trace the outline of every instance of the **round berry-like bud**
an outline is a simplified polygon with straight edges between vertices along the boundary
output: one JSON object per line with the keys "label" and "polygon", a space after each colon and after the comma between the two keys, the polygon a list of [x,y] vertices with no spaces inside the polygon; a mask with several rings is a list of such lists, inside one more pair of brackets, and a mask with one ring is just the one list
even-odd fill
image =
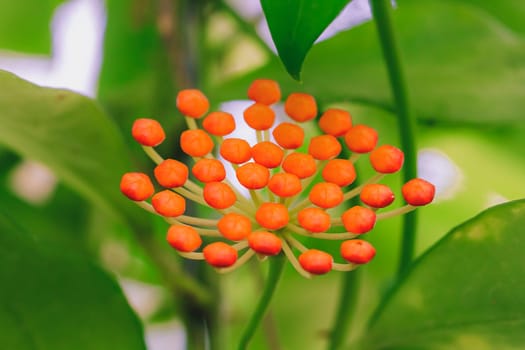
{"label": "round berry-like bud", "polygon": [[268,79],[258,79],[253,81],[248,90],[248,97],[253,101],[267,105],[273,104],[277,102],[281,99],[281,93],[279,85],[276,81]]}
{"label": "round berry-like bud", "polygon": [[218,222],[217,227],[220,233],[226,238],[230,240],[236,241],[244,239],[251,233],[252,229],[251,221],[245,216],[240,214],[234,213],[228,213],[223,216]]}
{"label": "round berry-like bud", "polygon": [[321,160],[326,160],[334,158],[338,156],[342,149],[341,145],[335,137],[331,135],[322,135],[311,138],[310,143],[308,149],[308,153],[316,159]]}
{"label": "round berry-like bud", "polygon": [[347,231],[356,234],[363,234],[368,232],[373,229],[376,221],[376,213],[371,209],[360,206],[354,206],[343,213],[342,217],[342,221],[344,226]]}
{"label": "round berry-like bud", "polygon": [[183,163],[179,161],[172,159],[167,159],[155,167],[154,172],[155,177],[157,181],[161,186],[169,188],[179,187],[184,185],[188,178],[188,167]]}
{"label": "round berry-like bud", "polygon": [[236,201],[236,196],[234,192],[227,184],[220,182],[210,182],[205,184],[203,191],[203,197],[207,204],[216,209],[225,209],[231,207]]}
{"label": "round berry-like bud", "polygon": [[403,185],[402,189],[402,193],[404,198],[407,203],[413,206],[421,206],[426,205],[432,202],[434,198],[435,192],[435,186],[431,183],[425,180],[418,178],[409,181]]}
{"label": "round berry-like bud", "polygon": [[165,133],[162,127],[158,121],[151,119],[142,118],[137,120],[133,123],[132,130],[132,135],[135,140],[139,143],[144,146],[154,147],[160,144],[164,141],[165,137]]}
{"label": "round berry-like bud", "polygon": [[298,213],[297,218],[300,225],[305,229],[309,231],[314,233],[318,233],[327,231],[330,227],[330,223],[331,219],[329,214],[321,208],[312,207],[303,209]]}
{"label": "round berry-like bud", "polygon": [[197,161],[192,168],[192,172],[195,177],[200,181],[204,183],[211,182],[219,182],[223,180],[226,176],[226,172],[223,164],[218,160],[214,159],[202,158]]}
{"label": "round berry-like bud", "polygon": [[284,227],[288,224],[289,220],[289,214],[287,208],[283,204],[277,203],[263,203],[258,209],[256,213],[256,221],[263,227],[270,230],[276,230]]}
{"label": "round berry-like bud", "polygon": [[366,241],[357,239],[356,239],[343,242],[340,249],[341,255],[345,260],[351,263],[358,264],[363,264],[367,263],[375,257],[376,251],[372,245]]}
{"label": "round berry-like bud", "polygon": [[383,208],[391,204],[394,200],[394,194],[391,189],[387,186],[382,184],[366,184],[363,188],[360,194],[360,198],[362,202],[371,207],[376,208]]}
{"label": "round berry-like bud", "polygon": [[200,118],[208,111],[209,107],[209,102],[207,98],[200,90],[194,89],[187,89],[179,91],[176,100],[176,105],[180,112],[184,115],[193,118]]}
{"label": "round berry-like bud", "polygon": [[134,201],[143,201],[149,198],[154,192],[154,187],[150,179],[146,174],[138,172],[131,172],[123,175],[120,184],[120,189],[123,194],[130,199]]}
{"label": "round berry-like bud", "polygon": [[236,176],[238,180],[242,185],[248,189],[260,189],[266,186],[269,180],[270,174],[269,170],[265,167],[259,164],[255,163],[247,163],[237,168],[236,172]]}
{"label": "round berry-like bud", "polygon": [[352,162],[348,160],[342,159],[332,159],[327,163],[322,172],[323,179],[327,182],[333,183],[341,187],[347,186],[351,184],[355,181],[356,177],[356,173],[355,168]]}
{"label": "round berry-like bud", "polygon": [[234,248],[227,244],[223,242],[215,242],[207,245],[203,250],[203,254],[205,259],[207,263],[214,267],[219,268],[223,268],[231,266],[236,262],[238,254]]}
{"label": "round berry-like bud", "polygon": [[286,156],[282,164],[282,167],[285,172],[290,173],[295,175],[301,179],[307,178],[315,174],[316,170],[316,164],[315,160],[311,155],[295,152]]}
{"label": "round berry-like bud", "polygon": [[269,232],[263,231],[252,232],[248,237],[248,242],[251,249],[260,254],[272,256],[280,253],[282,247],[282,243],[280,239],[274,234]]}
{"label": "round berry-like bud", "polygon": [[202,125],[205,130],[209,133],[213,135],[220,136],[224,136],[229,134],[234,131],[236,126],[234,118],[230,113],[220,111],[210,112],[210,114],[204,118]]}
{"label": "round berry-like bud", "polygon": [[334,207],[340,204],[343,200],[343,193],[341,189],[338,185],[332,183],[322,182],[314,185],[311,190],[309,196],[309,200],[314,204],[325,209]]}
{"label": "round berry-like bud", "polygon": [[164,190],[157,193],[152,197],[152,205],[156,212],[163,216],[168,217],[176,217],[181,215],[185,212],[186,206],[185,199],[180,195],[169,190]]}
{"label": "round berry-like bud", "polygon": [[275,194],[281,197],[289,197],[293,196],[297,194],[301,191],[302,187],[300,179],[296,175],[288,173],[277,173],[271,177],[268,183],[268,188]]}
{"label": "round berry-like bud", "polygon": [[317,275],[325,274],[331,271],[333,263],[333,257],[329,254],[325,252],[318,250],[314,249],[310,249],[302,253],[299,257],[299,262],[303,269],[310,273]]}
{"label": "round berry-like bud", "polygon": [[351,151],[357,153],[361,154],[371,152],[376,146],[378,139],[378,134],[376,130],[368,126],[364,125],[356,125],[346,132],[344,139],[347,146]]}
{"label": "round berry-like bud", "polygon": [[172,225],[168,230],[166,238],[168,243],[175,249],[182,252],[190,252],[194,251],[199,248],[202,243],[202,239],[198,233],[193,227],[181,225]]}
{"label": "round berry-like bud", "polygon": [[220,155],[225,159],[230,162],[235,164],[239,164],[244,163],[251,159],[251,148],[249,144],[245,140],[236,138],[230,138],[223,141],[220,148]]}
{"label": "round berry-like bud", "polygon": [[264,104],[259,103],[255,103],[244,111],[244,119],[247,124],[253,129],[258,130],[265,130],[269,129],[273,126],[275,119],[275,112],[271,108]]}
{"label": "round berry-like bud", "polygon": [[285,102],[285,111],[287,115],[294,120],[298,122],[305,122],[310,120],[316,117],[317,113],[317,105],[315,100],[313,96],[305,93],[291,93],[287,98]]}
{"label": "round berry-like bud", "polygon": [[290,123],[284,122],[275,127],[272,133],[274,138],[279,145],[285,149],[296,149],[300,147],[303,143],[304,139],[304,130],[298,125]]}
{"label": "round berry-like bud", "polygon": [[180,141],[181,148],[184,152],[190,156],[195,157],[201,157],[206,155],[211,152],[214,146],[213,141],[209,135],[205,131],[198,129],[193,130],[186,130],[181,134]]}
{"label": "round berry-like bud", "polygon": [[271,142],[267,141],[263,141],[258,143],[253,146],[251,151],[254,161],[259,164],[270,169],[278,166],[281,164],[284,154],[283,150],[278,146]]}
{"label": "round berry-like bud", "polygon": [[394,173],[401,169],[404,161],[404,156],[403,152],[399,149],[393,146],[389,145],[384,145],[377,148],[370,153],[370,161],[374,169],[379,173],[389,174],[390,173]]}
{"label": "round berry-like bud", "polygon": [[322,131],[327,134],[337,137],[344,135],[352,126],[352,121],[350,113],[344,110],[340,109],[327,109],[322,115],[319,120],[319,126]]}

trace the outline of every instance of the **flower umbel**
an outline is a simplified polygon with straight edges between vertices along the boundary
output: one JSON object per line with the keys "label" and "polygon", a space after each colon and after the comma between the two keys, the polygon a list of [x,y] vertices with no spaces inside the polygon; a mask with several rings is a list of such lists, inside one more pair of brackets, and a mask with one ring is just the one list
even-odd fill
{"label": "flower umbel", "polygon": [[[165,134],[157,120],[143,118],[136,120],[131,134],[157,165],[153,176],[163,189],[155,193],[149,175],[135,172],[124,174],[120,186],[122,193],[146,210],[163,217],[170,225],[167,234],[167,241],[181,256],[191,259],[204,260],[221,272],[228,272],[242,265],[256,254],[261,258],[284,254],[299,273],[306,277],[326,273],[332,270],[349,271],[372,260],[376,252],[370,243],[356,238],[372,230],[376,221],[403,214],[432,201],[434,196],[434,186],[423,179],[414,179],[403,185],[402,192],[406,205],[387,211],[379,212],[394,202],[394,193],[388,186],[379,183],[384,176],[399,171],[403,163],[403,152],[392,145],[377,146],[378,136],[374,129],[364,125],[353,125],[350,113],[340,109],[329,109],[323,112],[318,122],[323,134],[307,139],[301,123],[313,120],[318,112],[314,97],[305,93],[293,93],[284,101],[285,111],[292,120],[275,125],[275,113],[270,106],[281,99],[280,87],[274,80],[259,79],[253,82],[248,91],[248,96],[254,103],[244,111],[244,120],[256,133],[257,142],[251,147],[244,139],[223,138],[235,130],[236,124],[232,114],[220,111],[208,113],[209,103],[204,93],[194,89],[182,90],[177,97],[177,107],[187,121],[188,129],[180,135],[180,148],[194,160],[191,168],[178,160],[161,157],[154,148],[164,140]],[[342,241],[340,252],[343,263],[336,263],[329,253],[302,245],[299,236]],[[376,174],[358,186],[352,186],[356,178],[355,163],[365,153],[370,153],[369,160]],[[187,200],[212,208],[218,213],[216,220],[184,215]],[[245,197],[226,179],[226,167],[232,167],[240,184],[249,191],[250,198]],[[353,197],[358,197],[362,203],[345,210],[340,216],[331,214]],[[346,159],[339,156],[345,146],[353,154]],[[202,236],[208,237],[206,246],[199,251],[203,243]],[[215,158],[216,153],[221,155],[224,161]],[[318,174],[322,180],[314,184]]]}

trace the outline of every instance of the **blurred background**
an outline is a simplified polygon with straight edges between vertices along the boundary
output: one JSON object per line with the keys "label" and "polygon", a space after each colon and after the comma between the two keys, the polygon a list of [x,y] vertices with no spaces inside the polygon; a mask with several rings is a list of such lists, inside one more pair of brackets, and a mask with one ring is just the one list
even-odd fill
{"label": "blurred background", "polygon": [[[253,79],[263,77],[279,80],[285,93],[303,91],[313,93],[322,108],[341,105],[352,113],[355,123],[365,123],[378,129],[381,143],[399,144],[388,83],[367,0],[352,0],[325,32],[307,58],[301,84],[289,78],[278,59],[259,1],[83,0],[0,0],[0,68],[42,86],[69,89],[97,100],[122,132],[131,159],[137,167],[150,172],[152,167],[130,136],[131,123],[137,117],[154,117],[174,136],[184,127],[174,108],[175,91],[185,87],[199,87],[207,94],[215,107],[232,112],[240,119],[247,87]],[[420,210],[417,244],[418,254],[425,251],[451,229],[486,208],[502,202],[525,197],[525,58],[523,6],[514,9],[471,1],[431,1],[424,5],[412,0],[397,1],[396,18],[413,104],[418,120],[418,174],[437,185],[437,197],[434,205]],[[52,239],[65,245],[79,245],[103,267],[117,276],[129,302],[145,324],[149,350],[182,349],[187,341],[178,313],[153,264],[125,227],[102,213],[92,211],[91,204],[44,164],[1,147],[0,151],[1,198],[22,222],[31,216],[31,226],[38,226]],[[289,269],[277,294],[273,311],[283,342],[296,348],[319,349],[333,317],[340,277],[336,272],[308,282]],[[379,251],[377,258],[362,271],[358,313],[369,315],[380,295],[393,281],[399,246],[399,219],[379,223],[370,238]],[[257,296],[258,285],[249,267],[224,277],[217,283],[223,296],[218,307],[225,321],[233,325],[225,336],[224,345],[236,338]],[[175,137],[160,151],[181,156]],[[157,235],[161,240],[167,226],[151,219]],[[366,163],[358,169],[363,180],[372,174]],[[399,190],[400,177],[390,176],[386,182]],[[260,334],[254,348],[266,348]],[[75,236],[69,235],[80,225],[87,227]],[[298,322],[295,315],[307,312],[308,317]],[[349,333],[354,336],[360,332],[359,325]],[[331,296],[316,304],[320,295]],[[336,250],[336,246],[325,246],[326,250]]]}

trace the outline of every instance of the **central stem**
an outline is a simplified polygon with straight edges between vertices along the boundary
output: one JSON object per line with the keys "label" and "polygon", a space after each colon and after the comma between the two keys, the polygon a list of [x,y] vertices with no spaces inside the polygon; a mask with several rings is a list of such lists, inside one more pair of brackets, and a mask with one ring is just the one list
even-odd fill
{"label": "central stem", "polygon": [[265,287],[260,300],[243,334],[239,343],[238,350],[245,350],[264,316],[271,301],[276,288],[282,274],[286,259],[282,253],[269,259],[269,269]]}
{"label": "central stem", "polygon": [[[409,104],[408,90],[406,82],[400,55],[400,51],[396,39],[392,19],[392,10],[390,0],[371,0],[370,2],[389,76],[389,79],[395,103],[398,119],[401,146],[405,154],[404,170],[403,175],[404,183],[417,176],[417,156],[415,136],[416,123]],[[415,242],[416,226],[416,212],[414,211],[405,215],[403,220],[402,241],[400,259],[398,267],[398,276],[404,275],[413,259]]]}

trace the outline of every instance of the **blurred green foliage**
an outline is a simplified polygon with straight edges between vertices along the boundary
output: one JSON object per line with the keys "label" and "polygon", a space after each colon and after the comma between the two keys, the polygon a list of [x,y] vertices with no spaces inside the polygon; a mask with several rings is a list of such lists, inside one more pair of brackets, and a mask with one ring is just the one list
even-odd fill
{"label": "blurred green foliage", "polygon": [[[6,72],[0,72],[0,163],[2,186],[0,190],[0,293],[4,307],[0,308],[0,348],[72,349],[143,348],[142,330],[115,281],[115,275],[154,283],[163,289],[165,297],[153,315],[141,315],[146,326],[169,317],[178,317],[189,330],[189,348],[199,349],[200,335],[212,334],[211,348],[233,349],[257,301],[264,279],[265,263],[246,266],[230,275],[217,277],[209,267],[180,260],[163,241],[166,224],[137,210],[117,192],[120,174],[137,168],[151,173],[152,166],[129,136],[132,121],[139,116],[160,119],[171,137],[158,151],[163,155],[180,158],[177,136],[185,126],[175,110],[175,92],[190,85],[204,89],[216,109],[221,101],[246,98],[246,88],[253,79],[263,77],[279,80],[284,94],[301,90],[315,95],[322,108],[338,104],[351,111],[355,124],[365,123],[379,130],[380,143],[399,144],[398,124],[375,27],[370,21],[313,46],[313,42],[346,2],[320,2],[265,0],[261,2],[280,56],[272,54],[255,32],[256,19],[243,17],[227,3],[219,1],[191,1],[109,0],[103,62],[96,101],[62,90],[37,87]],[[404,280],[394,280],[400,239],[400,219],[381,221],[368,238],[379,251],[374,261],[360,269],[359,285],[349,298],[357,298],[346,342],[368,349],[522,348],[525,305],[518,301],[524,288],[520,260],[525,243],[522,200],[493,208],[455,229],[460,224],[498,201],[525,198],[525,138],[525,1],[428,1],[398,0],[394,16],[418,128],[419,147],[440,153],[458,169],[450,195],[419,211],[418,254],[425,253]],[[334,273],[306,281],[288,266],[272,307],[273,322],[266,322],[258,331],[249,349],[273,349],[277,338],[285,348],[326,349],[337,305],[341,274]],[[0,1],[0,48],[25,53],[50,53],[49,20],[59,1]],[[20,157],[43,162],[62,182],[49,202],[36,207],[16,197],[8,187],[9,173]],[[360,179],[364,180],[373,173],[364,158],[357,162]],[[398,190],[400,177],[395,174],[384,181]],[[322,248],[337,253],[338,245],[328,243]],[[124,250],[121,261],[111,254]],[[302,78],[299,84],[286,71]],[[198,216],[199,207],[189,209]]]}

